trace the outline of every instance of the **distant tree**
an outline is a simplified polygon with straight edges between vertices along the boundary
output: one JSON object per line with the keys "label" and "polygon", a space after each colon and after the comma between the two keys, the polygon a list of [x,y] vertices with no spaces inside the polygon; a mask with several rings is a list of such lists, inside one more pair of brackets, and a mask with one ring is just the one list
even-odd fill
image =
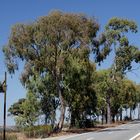
{"label": "distant tree", "polygon": [[[112,18],[108,23],[105,28],[105,37],[106,39],[105,46],[107,41],[110,46],[110,49],[115,52],[112,53],[115,55],[115,56],[113,64],[111,68],[111,72],[110,77],[112,78],[112,82],[116,82],[119,75],[123,78],[123,76],[126,72],[127,70],[131,70],[132,66],[132,62],[135,61],[136,61],[136,55],[137,55],[139,51],[137,47],[133,45],[130,44],[129,39],[126,34],[126,33],[130,32],[135,33],[137,32],[137,26],[135,22],[126,19],[116,18]],[[110,104],[107,109],[107,118],[109,124],[111,121],[111,108]],[[110,103],[110,98],[108,98],[108,103]]]}
{"label": "distant tree", "polygon": [[133,82],[127,79],[124,79],[123,86],[123,92],[122,90],[123,94],[123,98],[124,97],[123,101],[123,105],[125,109],[128,109],[129,107],[130,111],[130,119],[132,119],[132,110],[134,110],[136,108],[137,104],[137,93],[136,84]]}
{"label": "distant tree", "polygon": [[138,113],[138,118],[140,121],[140,84],[136,85],[137,96],[135,97],[137,97],[137,101]]}
{"label": "distant tree", "polygon": [[33,126],[37,120],[39,115],[40,115],[40,104],[36,97],[34,96],[36,95],[30,92],[28,92],[27,95],[26,99],[21,99],[16,103],[15,103],[9,108],[8,112],[11,113],[8,115],[11,115],[15,117],[16,124],[19,128],[30,127],[28,126]]}
{"label": "distant tree", "polygon": [[[111,78],[110,77],[110,70],[102,70],[98,72],[97,73],[97,78],[96,89],[98,102],[98,106],[97,106],[102,115],[102,124],[105,118],[106,118],[108,124],[110,122],[108,122],[109,120],[107,119],[111,117],[111,100],[113,95],[111,94],[113,94],[114,86]],[[105,105],[107,106],[103,106],[103,104]]]}
{"label": "distant tree", "polygon": [[17,103],[16,101],[13,105],[12,104],[8,110],[9,114],[7,115],[12,116],[18,116],[23,114],[23,110],[21,110],[21,106],[23,102],[25,102],[26,99],[22,98],[23,99],[19,99]]}

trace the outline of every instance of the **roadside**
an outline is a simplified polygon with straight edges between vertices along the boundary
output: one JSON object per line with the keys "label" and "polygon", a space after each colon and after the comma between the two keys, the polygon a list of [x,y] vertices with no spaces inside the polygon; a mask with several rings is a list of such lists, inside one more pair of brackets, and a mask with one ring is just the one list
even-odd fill
{"label": "roadside", "polygon": [[[130,122],[123,121],[122,122],[118,122],[108,125],[107,124],[101,125],[102,124],[98,125],[97,125],[93,128],[78,129],[76,128],[70,129],[64,128],[62,132],[58,133],[54,133],[50,135],[47,139],[48,140],[52,140],[57,138],[58,137],[60,138],[58,139],[63,139],[67,137],[71,137],[72,135],[72,137],[78,134],[84,134],[90,132],[94,132],[98,131],[97,132],[107,128],[115,127],[120,125],[129,123]],[[38,138],[34,139],[36,138],[32,139],[27,139],[30,140],[42,140],[40,139],[36,139]]]}
{"label": "roadside", "polygon": [[[72,139],[77,140],[103,140],[101,139],[108,140],[140,140],[140,138],[137,137],[140,135],[140,121],[133,121],[135,122],[131,122],[123,125],[119,125],[115,127],[111,127],[110,129],[110,127],[103,129],[98,130],[80,134],[75,134],[67,136],[52,137],[50,138],[42,139],[43,140],[74,140]],[[40,139],[38,139],[38,140],[42,140]]]}
{"label": "roadside", "polygon": [[[18,139],[19,140],[44,140],[42,139],[50,140],[61,139],[59,140],[66,139],[68,137],[73,137],[80,134],[81,135],[85,135],[86,133],[93,132],[100,132],[104,129],[116,127],[121,125],[126,124],[133,123],[129,121],[123,121],[121,122],[117,122],[109,125],[105,124],[103,125],[99,124],[97,125],[93,128],[89,128],[79,129],[75,128],[71,129],[65,128],[61,131],[63,132],[57,133],[53,133],[47,138],[43,137],[45,138],[41,137],[43,138],[29,138],[25,137],[24,133],[14,133],[14,132],[10,134],[14,134],[17,135]],[[135,140],[140,140],[140,138],[139,138]]]}

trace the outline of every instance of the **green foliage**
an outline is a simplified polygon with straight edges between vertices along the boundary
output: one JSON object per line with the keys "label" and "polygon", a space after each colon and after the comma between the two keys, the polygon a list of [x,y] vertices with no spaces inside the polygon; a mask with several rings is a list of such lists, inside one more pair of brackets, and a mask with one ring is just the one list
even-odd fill
{"label": "green foliage", "polygon": [[113,66],[115,71],[115,72],[119,72],[123,74],[128,70],[130,70],[132,67],[132,65],[131,65],[133,61],[136,61],[136,56],[138,60],[138,47],[135,46],[130,44],[129,39],[126,34],[127,33],[131,32],[133,33],[137,33],[137,24],[133,21],[126,19],[116,18],[112,18],[108,23],[106,26],[106,30],[105,34],[107,42],[111,45],[114,44],[114,49],[112,49],[115,53],[115,58]]}
{"label": "green foliage", "polygon": [[135,109],[137,103],[137,99],[136,94],[137,96],[137,91],[136,84],[133,82],[129,80],[125,79],[124,78],[122,93],[123,91],[123,98],[124,96],[123,102],[124,108],[130,108]]}
{"label": "green foliage", "polygon": [[140,51],[137,51],[135,55],[135,62],[138,63],[140,62]]}
{"label": "green foliage", "polygon": [[55,82],[54,87],[56,89],[57,97],[59,97],[60,104],[61,110],[61,115],[59,125],[60,128],[62,128],[64,117],[64,110],[65,106],[62,88],[62,75],[66,75],[65,68],[66,70],[67,61],[73,52],[73,50],[78,53],[83,51],[83,53],[87,52],[83,50],[91,51],[91,48],[93,39],[95,38],[98,30],[99,30],[99,26],[95,19],[79,14],[73,14],[65,13],[57,11],[53,11],[47,16],[42,17],[37,20],[33,23],[29,24],[18,24],[13,26],[9,40],[7,45],[3,49],[5,56],[6,64],[9,72],[14,73],[18,68],[18,60],[25,61],[25,67],[23,71],[22,78],[22,82],[26,85],[28,81],[31,77],[36,77],[36,74],[41,76],[42,75],[46,75],[48,72],[52,78]]}
{"label": "green foliage", "polygon": [[137,85],[136,86],[136,91],[137,103],[139,103],[140,101],[140,84],[139,84]]}
{"label": "green foliage", "polygon": [[92,86],[93,80],[93,79],[95,75],[94,73],[96,69],[95,64],[89,62],[88,57],[89,53],[88,53],[84,50],[80,52],[79,53],[78,55],[76,54],[70,58],[67,64],[70,65],[70,68],[66,70],[67,73],[64,80],[65,82],[64,84],[66,88],[65,88],[64,92],[66,92],[65,96],[66,102],[68,105],[71,116],[71,126],[82,126],[81,123],[82,122],[86,122],[83,120],[87,120],[87,116],[90,115],[90,116],[94,115],[96,103],[96,94]]}
{"label": "green foliage", "polygon": [[123,33],[131,31],[135,33],[137,32],[137,28],[138,28],[135,22],[133,21],[131,21],[127,19],[119,18],[115,17],[110,19],[108,24],[106,26],[106,30],[111,30],[118,31]]}
{"label": "green foliage", "polygon": [[90,44],[93,37],[94,38],[99,28],[99,27],[95,20],[96,19],[89,18],[83,15],[73,14],[67,14],[60,12],[56,11],[51,13],[47,16],[45,16],[40,18],[35,22],[34,23],[25,25],[26,24],[18,24],[13,27],[11,33],[8,43],[9,44],[3,48],[6,60],[7,67],[10,73],[14,72],[14,70],[18,69],[18,65],[16,62],[17,57],[31,64],[31,66],[38,70],[39,68],[41,72],[47,69],[47,70],[51,70],[53,65],[56,65],[56,55],[57,57],[57,63],[58,67],[63,67],[64,62],[64,58],[68,57],[69,54],[71,50],[71,48],[78,48],[83,46],[86,47],[86,45]]}
{"label": "green foliage", "polygon": [[[102,70],[98,72],[97,73],[97,77],[96,90],[98,103],[97,106],[97,110],[100,115],[106,115],[106,112],[108,100],[107,100],[109,95],[110,103],[111,114],[112,118],[118,114],[119,114],[123,107],[124,108],[131,108],[133,111],[136,107],[137,101],[139,96],[138,95],[138,88],[135,83],[127,79],[123,78],[123,79],[120,77],[116,75],[116,81],[110,77],[111,71],[109,70]],[[105,106],[102,105],[104,104]]]}
{"label": "green foliage", "polygon": [[0,81],[0,94],[1,92],[4,93],[5,91],[5,83],[3,82],[2,84]]}
{"label": "green foliage", "polygon": [[129,70],[128,71],[132,69],[132,65],[131,64],[135,59],[136,53],[138,49],[134,46],[123,46],[125,47],[121,47],[117,49],[116,54],[116,59],[117,71],[120,71],[121,73],[128,72],[125,70]]}
{"label": "green foliage", "polygon": [[[27,128],[26,134],[30,137],[35,136],[35,137],[42,136],[48,135],[51,131],[48,127],[44,126],[33,127],[38,118],[39,115],[45,115],[45,124],[50,124],[54,128],[56,117],[56,110],[60,108],[61,115],[58,125],[58,129],[62,129],[65,115],[65,108],[68,107],[70,115],[71,126],[85,127],[94,125],[93,120],[88,118],[94,118],[95,115],[112,115],[112,119],[121,109],[126,106],[134,108],[138,100],[138,94],[135,83],[128,80],[124,79],[124,75],[128,71],[132,69],[132,62],[139,62],[140,58],[140,54],[138,48],[130,43],[127,33],[137,33],[137,26],[135,22],[127,19],[113,18],[109,21],[105,28],[105,32],[98,37],[97,34],[99,30],[99,26],[95,19],[81,14],[76,14],[64,13],[59,11],[55,11],[46,16],[41,17],[34,22],[29,24],[17,24],[12,27],[11,33],[7,45],[5,45],[3,49],[8,70],[12,74],[18,69],[20,60],[25,65],[21,75],[21,81],[23,85],[29,91],[26,98],[19,101],[11,106],[9,110],[10,114],[17,117],[15,119],[18,126]],[[113,64],[110,69],[96,72],[96,67],[93,60],[90,60],[91,53],[93,53],[95,62],[102,62],[112,51],[115,56]],[[129,100],[126,102],[126,97]]]}
{"label": "green foliage", "polygon": [[23,102],[25,102],[26,99],[22,98],[24,99],[19,99],[18,102],[17,102],[12,105],[11,106],[8,110],[9,114],[7,115],[11,116],[10,115],[14,116],[18,116],[23,114],[23,110],[21,110],[21,106]]}
{"label": "green foliage", "polygon": [[29,126],[33,126],[34,124],[37,120],[39,115],[40,115],[40,110],[39,112],[40,107],[39,102],[33,93],[29,92],[28,91],[26,99],[21,99],[16,103],[11,106],[8,111],[11,113],[8,115],[12,115],[15,116],[15,119],[17,127],[22,128]]}

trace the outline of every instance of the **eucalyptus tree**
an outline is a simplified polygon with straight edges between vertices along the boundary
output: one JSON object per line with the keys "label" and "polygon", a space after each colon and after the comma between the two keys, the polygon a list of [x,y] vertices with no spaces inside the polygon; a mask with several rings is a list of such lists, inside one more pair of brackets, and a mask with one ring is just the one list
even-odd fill
{"label": "eucalyptus tree", "polygon": [[[116,99],[117,88],[119,85],[118,85],[112,81],[112,77],[111,79],[110,76],[111,70],[110,69],[106,70],[101,70],[97,72],[97,79],[96,84],[95,88],[96,86],[96,91],[97,95],[98,105],[97,107],[99,112],[102,116],[102,123],[106,120],[107,124],[109,120],[108,118],[110,118],[112,113],[112,110],[111,109],[115,106],[113,106],[114,104],[113,99],[115,96],[116,100],[117,98]],[[104,107],[103,105],[104,103]]]}
{"label": "eucalyptus tree", "polygon": [[87,127],[87,124],[90,125],[90,124],[86,122],[88,117],[91,116],[93,116],[96,110],[96,106],[97,102],[96,94],[93,86],[94,84],[94,80],[96,72],[96,67],[94,62],[89,61],[89,54],[90,52],[86,50],[81,50],[78,55],[77,52],[74,52],[72,58],[71,56],[67,62],[67,64],[71,67],[66,70],[66,75],[64,81],[66,82],[64,83],[66,88],[65,91],[67,91],[67,95],[66,93],[65,96],[66,102],[69,108],[71,123],[71,127],[76,127],[74,126],[81,127]]}
{"label": "eucalyptus tree", "polygon": [[134,82],[127,79],[122,80],[124,81],[123,84],[123,92],[122,90],[123,94],[123,98],[124,96],[123,103],[124,107],[127,111],[128,107],[130,110],[130,116],[129,114],[131,120],[132,118],[132,111],[136,108],[137,104],[137,91],[136,84]]}
{"label": "eucalyptus tree", "polygon": [[135,97],[137,97],[137,101],[138,113],[138,118],[140,121],[140,84],[136,85],[137,96]]}
{"label": "eucalyptus tree", "polygon": [[[129,70],[131,70],[132,66],[132,62],[135,61],[137,62],[138,54],[139,51],[137,47],[133,45],[131,45],[128,36],[127,38],[127,34],[128,32],[137,33],[137,26],[135,22],[130,20],[118,18],[112,18],[105,27],[105,35],[106,41],[110,46],[110,50],[112,50],[114,55],[115,56],[114,61],[111,67],[111,71],[110,76],[111,77],[113,82],[116,82],[117,80],[118,75],[123,78],[123,75]],[[111,114],[110,102],[110,98],[108,98],[107,105],[108,103],[107,113],[108,118],[107,119],[109,124],[111,122],[111,118],[110,114]]]}
{"label": "eucalyptus tree", "polygon": [[[59,97],[61,109],[60,119],[58,125],[58,129],[61,130],[63,126],[65,112],[65,108],[63,88],[63,75],[65,76],[66,63],[73,50],[77,51],[77,54],[80,50],[84,49],[92,51],[97,55],[99,55],[98,45],[104,42],[103,37],[101,40],[97,41],[94,40],[99,29],[99,26],[95,19],[79,14],[72,14],[64,13],[57,11],[52,12],[47,16],[41,17],[32,23],[26,24],[17,24],[12,27],[11,34],[8,42],[4,49],[5,58],[8,70],[10,73],[14,73],[19,67],[19,60],[23,61],[24,67],[23,74],[24,76],[22,77],[25,84],[33,75],[35,77],[36,73],[42,75],[49,73],[52,77],[55,82],[55,86],[57,95]],[[99,56],[97,61],[103,60]],[[98,49],[98,54],[97,52]]]}

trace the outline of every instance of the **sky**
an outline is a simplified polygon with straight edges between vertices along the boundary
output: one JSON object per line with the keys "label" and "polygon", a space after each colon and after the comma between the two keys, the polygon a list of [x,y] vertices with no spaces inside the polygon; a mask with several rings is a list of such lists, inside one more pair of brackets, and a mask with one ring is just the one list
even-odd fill
{"label": "sky", "polygon": [[[17,23],[28,23],[36,20],[38,17],[48,15],[48,13],[54,10],[59,10],[64,12],[79,13],[83,13],[92,17],[96,18],[100,25],[101,30],[103,30],[105,25],[111,17],[118,17],[130,19],[136,21],[137,25],[140,26],[140,15],[139,17],[140,10],[139,8],[140,4],[140,0],[85,0],[87,1],[81,0],[0,0],[0,81],[3,81],[4,77],[4,73],[6,70],[6,68],[4,64],[4,56],[2,52],[2,49],[4,45],[8,42],[8,38],[10,34],[10,30],[13,25]],[[7,109],[15,102],[20,98],[22,98],[26,96],[26,91],[19,81],[20,74],[22,70],[21,68],[19,71],[15,73],[16,74],[11,77],[12,76],[8,74],[8,78],[7,97]],[[138,83],[140,83],[140,71],[139,69],[130,74],[129,72],[128,76],[129,78]],[[135,34],[137,35],[133,34],[129,36],[131,41],[134,45],[140,46],[140,33]],[[3,125],[3,95],[4,94],[0,93],[0,126]],[[104,68],[108,68],[111,64],[112,56],[110,56],[104,61],[99,69]],[[13,118],[9,117],[7,119],[7,125],[14,125],[14,121]],[[139,30],[140,32],[140,27]]]}

